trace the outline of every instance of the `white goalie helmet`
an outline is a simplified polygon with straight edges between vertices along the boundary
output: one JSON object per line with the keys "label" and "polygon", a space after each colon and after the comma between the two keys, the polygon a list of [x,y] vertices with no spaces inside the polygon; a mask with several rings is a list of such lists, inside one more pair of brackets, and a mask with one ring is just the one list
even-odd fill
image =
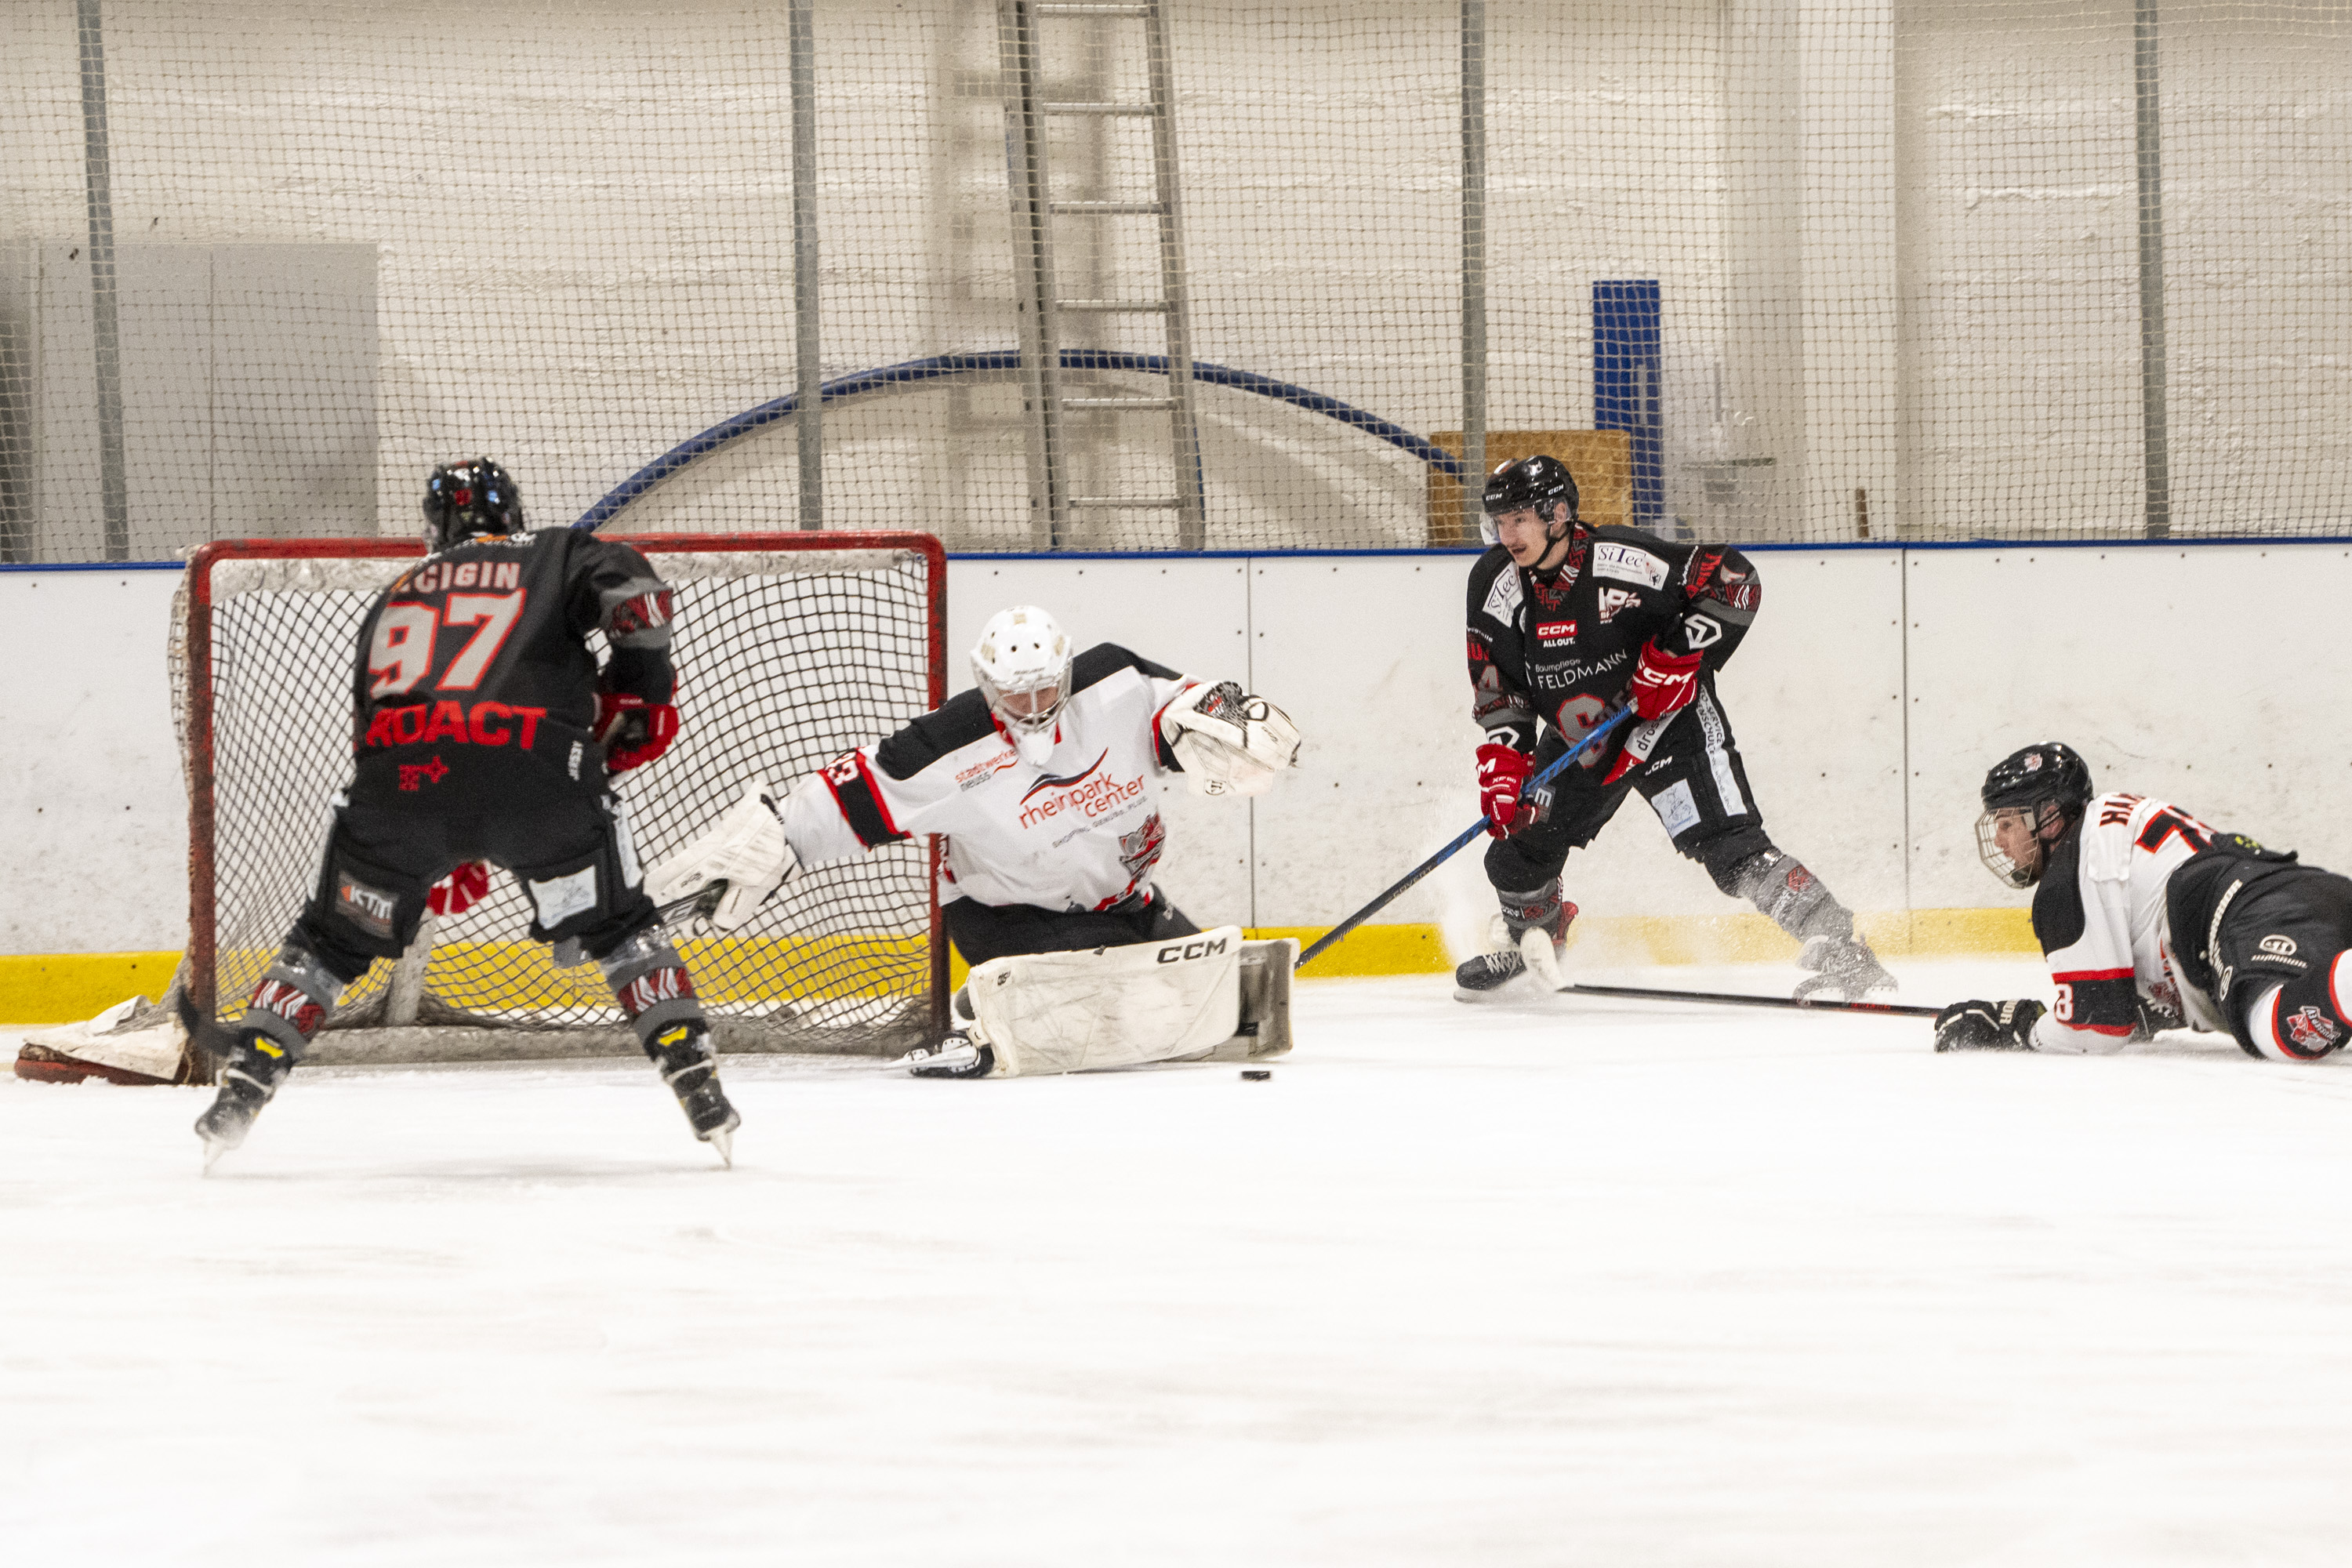
{"label": "white goalie helmet", "polygon": [[1068,638],[1047,611],[1034,605],[1017,605],[999,612],[987,622],[971,657],[974,682],[1025,761],[1039,765],[1051,754],[1055,725],[1066,699],[1073,655]]}

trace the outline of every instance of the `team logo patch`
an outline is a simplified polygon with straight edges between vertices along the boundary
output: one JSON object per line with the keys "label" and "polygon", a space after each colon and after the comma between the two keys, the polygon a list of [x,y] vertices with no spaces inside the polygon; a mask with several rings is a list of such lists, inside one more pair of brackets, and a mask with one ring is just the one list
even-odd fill
{"label": "team logo patch", "polygon": [[2029,773],[2041,770],[2043,759],[2039,752],[2031,752],[2023,758],[2021,764],[2022,770]]}
{"label": "team logo patch", "polygon": [[1603,587],[1599,590],[1599,619],[1603,625],[1611,623],[1617,615],[1627,607],[1639,604],[1639,595],[1634,590]]}
{"label": "team logo patch", "polygon": [[345,872],[337,877],[334,901],[336,911],[365,931],[381,938],[390,938],[394,932],[394,894],[368,885]]}
{"label": "team logo patch", "polygon": [[1139,828],[1120,836],[1120,856],[1122,867],[1129,871],[1131,882],[1140,882],[1158,862],[1164,848],[1165,834],[1164,824],[1160,814],[1153,812]]}
{"label": "team logo patch", "polygon": [[2281,1023],[2297,1048],[2317,1054],[2334,1048],[2340,1039],[2342,1031],[2337,1024],[2315,1005],[2306,1005],[2294,1014],[2284,1017]]}
{"label": "team logo patch", "polygon": [[1666,563],[1660,558],[1636,547],[1612,542],[1601,542],[1594,546],[1592,560],[1595,575],[1637,584],[1654,589],[1663,587],[1666,575]]}
{"label": "team logo patch", "polygon": [[1534,628],[1538,638],[1546,641],[1573,641],[1577,635],[1577,623],[1572,619],[1568,620],[1539,623]]}
{"label": "team logo patch", "polygon": [[2277,956],[2291,956],[2296,952],[2297,945],[2292,938],[2282,934],[2273,934],[2263,939],[2258,945],[2262,952]]}
{"label": "team logo patch", "polygon": [[428,763],[421,764],[398,764],[398,788],[404,792],[419,792],[427,784],[437,784],[446,777],[449,770],[436,753]]}

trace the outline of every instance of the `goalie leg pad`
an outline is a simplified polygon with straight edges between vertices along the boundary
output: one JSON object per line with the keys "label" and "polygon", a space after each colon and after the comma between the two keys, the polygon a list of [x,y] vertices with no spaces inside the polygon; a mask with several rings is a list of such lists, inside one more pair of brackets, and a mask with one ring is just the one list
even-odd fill
{"label": "goalie leg pad", "polygon": [[1300,946],[1295,938],[1243,942],[1239,973],[1240,1018],[1234,1035],[1208,1053],[1208,1061],[1242,1061],[1286,1055],[1294,1045],[1290,1024],[1291,983]]}
{"label": "goalie leg pad", "polygon": [[992,960],[972,970],[969,985],[979,1030],[996,1056],[995,1077],[1074,1072],[1205,1057],[1236,1036],[1241,1020],[1242,933],[1237,926],[1224,926],[1186,937],[1087,951],[1028,954]]}

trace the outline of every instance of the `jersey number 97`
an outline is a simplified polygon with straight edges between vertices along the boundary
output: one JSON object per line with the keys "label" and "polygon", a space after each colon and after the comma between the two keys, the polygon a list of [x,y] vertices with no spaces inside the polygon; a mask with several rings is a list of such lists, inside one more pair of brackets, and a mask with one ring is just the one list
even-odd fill
{"label": "jersey number 97", "polygon": [[451,594],[444,610],[425,603],[387,603],[376,619],[369,648],[370,699],[407,694],[432,674],[441,626],[478,627],[449,661],[435,690],[475,690],[522,611],[527,591],[501,594]]}

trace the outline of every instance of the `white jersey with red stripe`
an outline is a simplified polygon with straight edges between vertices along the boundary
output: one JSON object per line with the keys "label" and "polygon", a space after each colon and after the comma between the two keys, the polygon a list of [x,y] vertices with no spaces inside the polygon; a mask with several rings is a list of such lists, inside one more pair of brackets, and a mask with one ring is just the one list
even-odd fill
{"label": "white jersey with red stripe", "polygon": [[2202,994],[2184,984],[2172,962],[2167,921],[2167,887],[2172,873],[2211,841],[2215,830],[2168,802],[2112,792],[2090,801],[2078,826],[2052,846],[2032,909],[2034,929],[2052,968],[2059,1002],[2034,1027],[2032,1044],[2039,1050],[2076,1053],[2114,1051],[2127,1042],[2138,1022],[2139,998],[2206,1028],[2227,1028]]}
{"label": "white jersey with red stripe", "polygon": [[1160,805],[1163,779],[1181,769],[1159,732],[1158,717],[1171,700],[1198,682],[1106,643],[1076,658],[1050,754],[1041,765],[1024,761],[978,691],[966,691],[880,742],[851,752],[794,787],[779,814],[798,860],[812,866],[849,858],[884,843],[926,834],[943,836],[942,901],[969,897],[989,905],[1031,905],[1056,911],[1104,910],[1149,889],[1165,841]]}

